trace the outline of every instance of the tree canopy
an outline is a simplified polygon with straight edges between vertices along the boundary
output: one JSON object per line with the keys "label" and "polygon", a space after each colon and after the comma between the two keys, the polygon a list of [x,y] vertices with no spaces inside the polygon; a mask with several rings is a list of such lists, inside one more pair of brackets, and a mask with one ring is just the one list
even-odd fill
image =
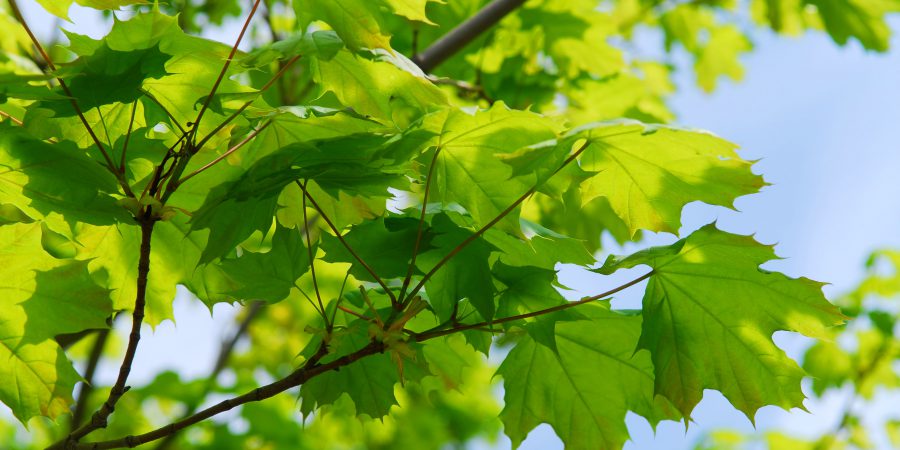
{"label": "tree canopy", "polygon": [[[899,9],[897,1],[688,1],[333,0],[173,1],[163,4],[129,0],[37,1],[64,21],[73,3],[103,11],[113,19],[109,34],[99,39],[66,31],[63,41],[41,43],[14,0],[8,0],[0,16],[0,289],[0,399],[29,431],[24,437],[8,424],[0,429],[14,448],[98,449],[140,446],[163,448],[443,448],[503,430],[516,447],[538,424],[549,423],[568,449],[620,449],[629,438],[624,416],[633,411],[654,425],[665,420],[688,422],[705,389],[717,390],[752,421],[760,407],[803,408],[803,369],[820,374],[816,392],[871,372],[830,343],[846,319],[860,314],[860,303],[841,303],[844,312],[824,298],[820,283],[759,268],[777,257],[771,245],[709,225],[687,234],[681,227],[682,209],[692,201],[725,207],[767,185],[732,143],[709,132],[678,126],[666,103],[676,66],[629,52],[643,30],[657,30],[662,51],[681,47],[690,57],[699,87],[711,92],[722,78],[741,79],[740,55],[753,49],[742,16],[785,35],[823,29],[840,46],[854,40],[870,51],[887,51],[889,32],[884,16]],[[174,317],[172,305],[179,285],[209,307],[224,302],[244,305],[233,333],[205,379],[165,371],[145,386],[128,383],[142,332]],[[564,265],[601,275],[638,267],[631,282],[601,285],[592,296],[568,301],[556,273]],[[678,242],[598,261],[603,232],[622,242],[640,242],[643,231],[675,233]],[[810,350],[802,368],[771,340],[775,331],[789,331],[824,340]],[[242,25],[230,44],[202,38],[199,32],[233,19]],[[100,358],[115,358],[120,371],[113,386],[91,384]],[[623,290],[645,290],[640,311],[613,309],[609,299]],[[494,378],[503,382],[502,407],[492,396]],[[109,331],[116,326],[132,330],[121,343]],[[489,352],[503,360],[495,371],[486,360]]]}

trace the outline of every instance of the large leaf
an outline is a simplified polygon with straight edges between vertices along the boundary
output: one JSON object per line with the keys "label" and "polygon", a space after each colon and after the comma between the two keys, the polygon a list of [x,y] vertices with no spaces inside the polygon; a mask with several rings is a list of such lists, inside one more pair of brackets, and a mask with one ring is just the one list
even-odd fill
{"label": "large leaf", "polygon": [[780,330],[795,331],[811,337],[824,338],[828,327],[842,322],[844,318],[823,296],[820,283],[805,278],[793,279],[780,273],[761,270],[759,265],[776,258],[772,247],[760,244],[750,237],[720,232],[712,223],[670,246],[651,248],[624,258],[610,257],[599,271],[605,273],[646,263],[654,269],[643,299],[644,324],[638,348],[651,351],[656,377],[656,392],[669,398],[686,417],[700,400],[704,389],[720,390],[735,407],[752,419],[756,410],[765,405],[775,405],[783,408],[802,407],[804,396],[800,389],[800,381],[805,373],[772,340],[773,333]]}
{"label": "large leaf", "polygon": [[347,51],[342,51],[329,60],[313,59],[311,66],[312,78],[323,90],[332,92],[342,104],[360,113],[389,123],[393,122],[404,126],[423,113],[431,109],[447,103],[445,94],[424,77],[422,73],[414,66],[400,67],[392,62],[397,60],[385,57],[374,60],[363,58]]}
{"label": "large leaf", "polygon": [[582,169],[597,173],[582,184],[582,195],[584,203],[601,196],[608,198],[613,210],[621,217],[633,233],[640,229],[675,232],[680,228],[681,209],[688,203],[695,201],[730,207],[736,197],[756,192],[765,184],[760,176],[753,174],[750,170],[752,163],[742,159],[735,153],[735,145],[708,133],[658,126],[650,126],[631,121],[591,124],[571,132],[572,139],[587,139],[588,145],[580,159]]}
{"label": "large leaf", "polygon": [[95,284],[88,271],[86,262],[76,261],[67,263],[49,256],[41,247],[42,228],[40,223],[0,225],[0,259],[4,262],[0,267],[0,367],[0,400],[11,408],[16,417],[24,423],[34,416],[41,415],[53,418],[69,411],[74,384],[80,379],[60,347],[53,339],[57,335],[77,332],[92,328],[105,328],[112,313],[108,290]]}
{"label": "large leaf", "polygon": [[264,253],[246,252],[237,259],[229,259],[222,262],[223,270],[240,286],[231,293],[243,299],[259,299],[275,302],[286,298],[300,276],[310,269],[309,252],[303,242],[302,229],[295,230],[279,227],[274,232],[270,251]]}
{"label": "large leaf", "polygon": [[[459,308],[458,303],[464,299],[468,300],[485,320],[493,318],[496,307],[494,301],[494,289],[490,272],[489,257],[493,247],[481,239],[477,239],[462,249],[444,265],[426,282],[425,287],[429,300],[439,319],[446,320]],[[424,273],[430,271],[436,264],[465,240],[471,236],[472,232],[458,226],[446,214],[439,214],[432,219],[430,232],[435,235],[430,241],[432,250],[422,252],[416,260],[417,265]]]}
{"label": "large leaf", "polygon": [[665,399],[654,395],[653,367],[646,352],[633,350],[640,333],[641,321],[640,316],[624,316],[597,305],[585,305],[581,311],[591,319],[556,324],[556,352],[528,337],[523,338],[511,351],[497,371],[504,378],[505,406],[501,416],[505,431],[516,448],[531,430],[541,423],[550,424],[568,449],[620,449],[629,437],[624,418],[629,410],[645,417],[653,426],[663,419],[679,419],[678,411]]}
{"label": "large leaf", "polygon": [[0,203],[13,205],[34,219],[42,219],[57,232],[66,233],[70,223],[81,222],[96,224],[110,224],[120,220],[128,220],[125,209],[117,205],[113,196],[118,190],[114,176],[72,145],[64,143],[50,144],[33,139],[17,128],[3,122],[0,126]]}
{"label": "large leaf", "polygon": [[[426,117],[421,127],[440,133],[429,143],[439,152],[433,172],[433,196],[430,200],[439,201],[446,205],[456,203],[464,207],[479,227],[487,224],[534,186],[536,179],[527,169],[518,174],[506,161],[516,150],[556,138],[561,129],[554,121],[533,113],[511,110],[502,104],[497,104],[490,109],[478,111],[473,115],[454,109],[447,109]],[[517,213],[513,212],[507,215],[496,227],[515,235],[521,235]],[[538,169],[539,165],[527,165],[533,171]]]}

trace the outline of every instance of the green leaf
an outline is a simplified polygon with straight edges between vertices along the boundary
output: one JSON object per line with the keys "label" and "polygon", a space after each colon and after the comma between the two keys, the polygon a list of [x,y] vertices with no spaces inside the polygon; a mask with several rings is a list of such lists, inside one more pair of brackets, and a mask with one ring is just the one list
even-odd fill
{"label": "green leaf", "polygon": [[693,201],[731,207],[736,197],[757,192],[765,184],[762,177],[751,173],[752,162],[745,161],[736,154],[734,145],[711,134],[661,126],[651,126],[631,121],[599,123],[579,128],[570,133],[570,140],[585,139],[590,143],[580,158],[581,168],[597,173],[582,184],[582,198],[584,203],[601,196],[608,198],[613,210],[621,217],[632,233],[640,229],[675,232],[679,229],[682,207]]}
{"label": "green leaf", "polygon": [[[402,277],[406,275],[416,242],[419,220],[411,218],[387,217],[383,219],[367,221],[350,229],[343,237],[349,246],[382,278],[391,278]],[[375,281],[336,237],[326,233],[322,238],[322,248],[326,254],[324,260],[331,262],[345,262],[353,264],[350,272],[355,278],[371,281]],[[432,230],[424,229],[419,248],[420,253],[431,249],[430,241],[433,237]]]}
{"label": "green leaf", "polygon": [[[536,184],[536,175],[527,172],[516,174],[513,167],[506,162],[514,152],[528,146],[555,139],[561,130],[560,126],[551,120],[530,112],[511,110],[500,102],[488,110],[481,110],[472,115],[456,109],[446,109],[428,116],[423,121],[422,128],[439,131],[438,135],[430,142],[439,152],[433,174],[434,196],[428,200],[439,201],[445,205],[456,203],[464,207],[479,227],[488,223]],[[495,226],[499,229],[515,235],[521,235],[517,212],[512,212]],[[538,165],[518,165],[538,171]],[[421,159],[430,162],[432,155],[424,155]]]}
{"label": "green leaf", "polygon": [[120,220],[129,220],[125,209],[119,206],[112,195],[118,192],[115,177],[104,168],[93,161],[73,145],[66,143],[49,144],[31,138],[19,128],[3,123],[0,127],[0,196],[0,202],[14,206],[33,219],[42,219],[52,230],[62,233],[69,233],[69,224],[76,222],[96,224],[110,224]]}
{"label": "green leaf", "polygon": [[260,299],[272,302],[277,302],[287,297],[299,277],[309,270],[310,263],[307,249],[303,242],[302,231],[276,227],[272,240],[271,249],[264,253],[245,252],[238,259],[227,259],[222,262],[223,269],[240,287],[230,293],[242,299]]}
{"label": "green leaf", "polygon": [[[112,50],[107,43],[103,42],[99,47],[93,50],[92,54],[83,56],[64,68],[64,76],[72,78],[68,83],[72,96],[78,100],[78,104],[82,111],[117,102],[128,103],[134,102],[142,95],[140,89],[148,79],[162,79],[167,74],[165,66],[172,56],[161,51],[158,43],[147,48],[122,50]],[[56,116],[75,115],[70,103],[65,100],[54,102]]]}
{"label": "green leaf", "polygon": [[423,113],[447,103],[446,95],[423,76],[421,72],[411,72],[385,60],[370,60],[346,51],[340,51],[330,60],[313,59],[310,66],[313,80],[325,91],[332,92],[342,104],[353,109],[357,112],[389,123],[394,122],[404,127]]}
{"label": "green leaf", "polygon": [[53,339],[57,335],[77,332],[92,328],[107,328],[107,320],[112,314],[108,291],[95,284],[88,271],[86,262],[76,261],[63,262],[52,257],[43,251],[41,244],[42,229],[40,223],[0,225],[0,260],[5,261],[0,267],[0,292],[4,293],[0,302],[0,376],[4,381],[0,386],[0,400],[11,408],[15,416],[25,424],[33,416],[42,415],[54,419],[60,414],[69,412],[74,384],[80,379],[60,347]]}
{"label": "green leaf", "polygon": [[[494,301],[494,288],[490,272],[489,257],[493,247],[481,239],[477,239],[460,251],[444,265],[426,282],[425,287],[429,301],[441,321],[449,319],[461,300],[466,299],[472,304],[485,321],[493,318],[496,307]],[[425,274],[432,268],[446,255],[471,235],[471,231],[458,227],[445,213],[432,217],[430,231],[436,235],[430,240],[433,250],[422,252],[416,260],[417,265]]]}
{"label": "green leaf", "polygon": [[249,53],[240,63],[247,67],[263,67],[277,60],[284,60],[295,56],[310,57],[314,56],[322,60],[329,60],[343,47],[343,43],[335,33],[330,31],[315,31],[307,33],[296,34],[283,40],[277,41],[269,45],[260,47]]}
{"label": "green leaf", "polygon": [[208,262],[225,254],[256,231],[267,232],[271,226],[277,206],[278,197],[286,185],[298,180],[311,180],[333,197],[338,197],[340,191],[371,197],[385,196],[389,185],[399,180],[398,169],[385,166],[385,161],[376,159],[378,149],[388,140],[384,137],[370,134],[344,136],[310,143],[302,142],[291,144],[256,161],[238,179],[224,183],[214,188],[200,208],[193,215],[191,222],[193,230],[210,229],[210,244],[204,251],[201,262]]}
{"label": "green leaf", "polygon": [[621,448],[629,436],[625,423],[626,412],[631,411],[643,416],[653,425],[664,419],[676,420],[680,417],[676,409],[663,398],[654,395],[653,365],[647,352],[633,350],[641,330],[641,318],[637,316],[624,316],[597,305],[585,305],[579,308],[590,320],[556,323],[556,352],[525,336],[513,349],[496,372],[504,378],[505,406],[501,414],[505,432],[516,448],[531,430],[541,423],[550,424],[568,449]]}
{"label": "green leaf", "polygon": [[772,247],[760,244],[751,238],[719,231],[712,223],[668,247],[654,247],[623,258],[611,256],[598,272],[605,273],[646,263],[654,269],[643,299],[644,322],[639,348],[651,351],[656,375],[656,392],[671,400],[687,418],[702,396],[704,388],[720,390],[730,402],[752,420],[755,412],[764,405],[774,405],[784,408],[802,407],[804,396],[800,389],[800,381],[805,373],[772,340],[773,333],[780,330],[795,331],[811,337],[826,338],[827,327],[842,323],[844,316],[823,297],[820,284],[805,278],[794,279],[758,268],[762,264],[776,258]]}
{"label": "green leaf", "polygon": [[897,6],[889,2],[874,0],[835,0],[831,1],[813,0],[805,0],[804,3],[815,6],[821,18],[825,28],[834,41],[841,45],[846,44],[850,38],[856,38],[867,50],[884,51],[888,49],[891,32],[890,28],[885,20],[885,13],[897,11]]}

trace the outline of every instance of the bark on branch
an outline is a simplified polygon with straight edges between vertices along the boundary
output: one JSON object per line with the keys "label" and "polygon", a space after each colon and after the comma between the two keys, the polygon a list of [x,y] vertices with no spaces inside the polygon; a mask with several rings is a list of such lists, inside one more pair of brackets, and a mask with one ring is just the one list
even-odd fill
{"label": "bark on branch", "polygon": [[494,0],[475,15],[459,25],[435,42],[421,53],[415,55],[412,59],[424,72],[428,73],[449,58],[461,50],[466,45],[489,29],[512,11],[524,4],[526,0]]}

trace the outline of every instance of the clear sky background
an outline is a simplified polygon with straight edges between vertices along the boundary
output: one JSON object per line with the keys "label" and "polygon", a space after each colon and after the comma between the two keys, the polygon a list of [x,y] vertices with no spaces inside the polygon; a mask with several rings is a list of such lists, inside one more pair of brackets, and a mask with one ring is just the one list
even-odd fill
{"label": "clear sky background", "polygon": [[[761,193],[737,200],[738,212],[694,203],[685,209],[683,233],[715,220],[726,231],[754,235],[763,243],[777,243],[776,252],[785,259],[768,263],[766,268],[831,283],[825,291],[831,297],[851,287],[862,275],[862,265],[869,251],[883,247],[900,247],[900,96],[900,39],[893,37],[891,54],[867,53],[855,42],[839,48],[824,33],[809,33],[796,39],[761,31],[754,34],[755,51],[743,59],[747,71],[741,83],[722,81],[713,95],[704,94],[696,85],[688,65],[677,75],[678,91],[671,102],[681,125],[710,130],[740,145],[743,158],[760,160],[754,168],[773,184]],[[166,322],[142,340],[132,379],[135,384],[148,381],[157,371],[169,368],[180,371],[188,378],[208,373],[221,338],[230,332],[231,306],[217,305],[212,318],[203,306],[181,294],[174,305],[179,327]],[[708,390],[687,433],[681,423],[662,423],[655,434],[643,419],[635,416],[627,420],[634,439],[625,446],[628,450],[687,450],[708,430],[726,427],[752,433],[751,423],[719,394]],[[760,430],[782,428],[809,435],[833,428],[848,397],[840,393],[806,405],[812,414],[766,407],[755,418]],[[574,289],[573,297],[595,293],[632,277],[625,273],[613,278],[575,276],[564,269],[560,281]],[[546,424],[533,431],[521,449],[550,450],[563,447]],[[76,7],[72,16],[75,23],[90,24],[74,31],[99,37],[107,30]],[[28,1],[23,5],[30,21],[47,32],[55,23]],[[882,420],[899,398],[890,395],[868,411],[867,420]],[[779,332],[775,340],[793,356],[807,343],[804,339]],[[633,293],[615,301],[614,306],[636,307],[642,290],[633,288]],[[113,383],[116,367],[103,367],[97,379],[101,383]],[[675,240],[672,235],[652,235],[647,242],[664,245]],[[509,449],[509,441],[503,436],[495,445],[477,444],[479,448]],[[880,449],[890,448],[882,436],[875,436]],[[229,40],[234,34],[226,30],[220,36]],[[893,20],[893,30],[900,30],[900,20]],[[623,251],[610,245],[610,251]]]}

